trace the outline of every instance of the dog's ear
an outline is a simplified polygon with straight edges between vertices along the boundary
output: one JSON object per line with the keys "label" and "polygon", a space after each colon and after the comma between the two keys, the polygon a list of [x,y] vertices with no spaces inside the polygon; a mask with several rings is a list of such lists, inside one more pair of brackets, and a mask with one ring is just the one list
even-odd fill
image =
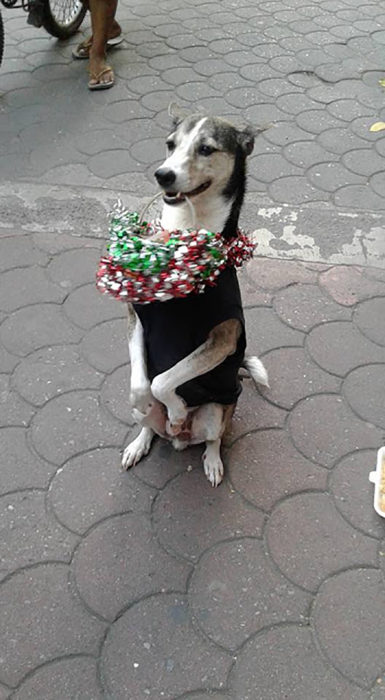
{"label": "dog's ear", "polygon": [[169,116],[172,118],[174,126],[176,126],[187,117],[189,113],[187,109],[185,109],[178,104],[174,102],[169,104],[168,111]]}
{"label": "dog's ear", "polygon": [[238,142],[241,146],[247,156],[251,154],[253,150],[254,146],[255,135],[256,135],[255,131],[252,127],[248,126],[238,132]]}

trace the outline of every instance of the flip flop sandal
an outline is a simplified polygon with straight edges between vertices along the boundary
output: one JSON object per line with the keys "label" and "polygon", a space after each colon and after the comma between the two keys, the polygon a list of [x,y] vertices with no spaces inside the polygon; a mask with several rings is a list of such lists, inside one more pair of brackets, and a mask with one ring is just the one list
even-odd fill
{"label": "flip flop sandal", "polygon": [[[72,58],[80,60],[89,58],[89,52],[93,40],[89,39],[82,42],[72,50]],[[122,33],[116,37],[107,40],[106,49],[113,48],[117,46],[123,42],[124,38]]]}
{"label": "flip flop sandal", "polygon": [[113,75],[113,70],[110,66],[106,66],[99,74],[94,74],[90,72],[90,79],[98,82],[93,83],[88,81],[88,87],[90,91],[102,90],[110,88],[114,85],[115,81],[114,77],[109,81],[104,82],[100,82],[100,78],[106,73],[111,71]]}

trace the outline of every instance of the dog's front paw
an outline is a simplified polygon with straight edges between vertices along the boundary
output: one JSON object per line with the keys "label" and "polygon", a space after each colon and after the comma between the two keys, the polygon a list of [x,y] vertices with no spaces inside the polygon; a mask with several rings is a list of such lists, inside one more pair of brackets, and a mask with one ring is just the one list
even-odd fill
{"label": "dog's front paw", "polygon": [[144,427],[137,438],[132,441],[124,450],[122,458],[122,468],[127,470],[134,465],[149,452],[153,436],[153,432],[151,429]]}

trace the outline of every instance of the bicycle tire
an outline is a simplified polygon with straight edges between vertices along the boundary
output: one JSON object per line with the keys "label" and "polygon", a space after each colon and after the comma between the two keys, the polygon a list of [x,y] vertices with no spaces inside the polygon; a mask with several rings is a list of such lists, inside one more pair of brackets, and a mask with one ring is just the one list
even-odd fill
{"label": "bicycle tire", "polygon": [[41,21],[42,25],[47,32],[53,36],[60,39],[66,39],[73,35],[79,28],[87,11],[87,6],[79,0],[45,0],[42,4],[42,10]]}
{"label": "bicycle tire", "polygon": [[4,48],[5,35],[4,30],[4,25],[1,10],[0,13],[0,64],[1,66],[3,56]]}

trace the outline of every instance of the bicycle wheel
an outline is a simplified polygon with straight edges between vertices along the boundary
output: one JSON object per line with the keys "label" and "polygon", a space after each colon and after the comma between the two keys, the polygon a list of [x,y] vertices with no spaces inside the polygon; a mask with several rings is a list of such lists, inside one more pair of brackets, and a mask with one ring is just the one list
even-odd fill
{"label": "bicycle wheel", "polygon": [[4,46],[4,26],[1,11],[0,12],[0,64],[1,66],[3,56]]}
{"label": "bicycle wheel", "polygon": [[41,17],[41,23],[45,30],[53,36],[61,39],[65,39],[71,36],[77,31],[83,20],[87,10],[87,6],[80,0],[44,0],[41,5],[42,14]]}

